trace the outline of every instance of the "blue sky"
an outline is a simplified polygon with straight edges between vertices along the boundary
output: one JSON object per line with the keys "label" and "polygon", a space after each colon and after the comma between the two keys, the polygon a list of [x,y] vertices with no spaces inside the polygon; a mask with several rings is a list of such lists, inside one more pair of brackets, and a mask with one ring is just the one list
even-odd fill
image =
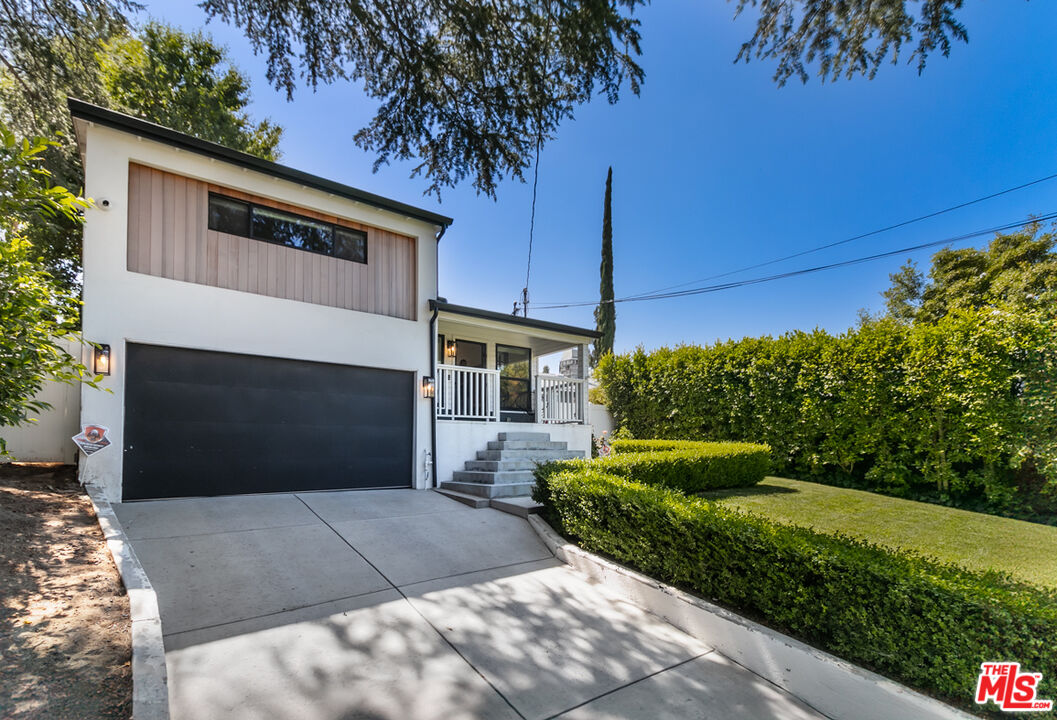
{"label": "blue sky", "polygon": [[[646,83],[639,98],[628,93],[613,107],[600,98],[580,109],[542,153],[530,292],[534,303],[596,300],[605,168],[614,167],[615,290],[618,297],[702,278],[862,233],[1057,172],[1057,65],[1052,37],[1057,36],[1057,6],[1051,3],[1004,0],[970,3],[960,17],[969,30],[970,43],[953,47],[952,57],[933,56],[923,76],[905,64],[884,67],[877,79],[775,86],[768,63],[732,64],[739,46],[753,31],[750,19],[733,20],[733,6],[721,0],[665,0],[641,11]],[[442,204],[422,195],[427,182],[409,177],[412,164],[394,164],[371,174],[372,157],[353,144],[352,135],[372,117],[374,103],[350,83],[297,92],[292,103],[267,85],[263,58],[256,57],[238,30],[215,21],[206,27],[254,82],[252,114],[277,121],[287,129],[281,147],[285,164],[447,214],[456,219],[440,246],[440,293],[451,301],[506,312],[525,283],[531,187],[511,180],[499,186],[497,202],[475,194],[469,184],[445,191]],[[879,309],[888,277],[906,258],[898,258],[696,297],[617,305],[617,350],[723,339],[818,327],[840,332],[855,323],[859,308]],[[1057,180],[910,227],[731,278],[746,278],[913,245],[1057,210]],[[148,15],[190,30],[204,25],[205,14],[193,4],[151,2]],[[538,318],[594,327],[591,307],[530,312]],[[914,255],[924,265],[930,250]]]}

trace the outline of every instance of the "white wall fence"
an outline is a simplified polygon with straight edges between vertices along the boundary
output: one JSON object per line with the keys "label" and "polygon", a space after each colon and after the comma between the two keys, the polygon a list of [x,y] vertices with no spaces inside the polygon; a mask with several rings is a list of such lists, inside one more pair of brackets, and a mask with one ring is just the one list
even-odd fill
{"label": "white wall fence", "polygon": [[[463,420],[497,422],[500,418],[500,374],[498,370],[449,365],[439,365],[436,370],[437,376],[436,395],[438,420]],[[586,384],[584,380],[557,375],[534,375],[533,383],[535,422],[553,424],[582,424],[586,422]]]}
{"label": "white wall fence", "polygon": [[[10,456],[2,461],[49,462],[75,463],[78,451],[71,438],[80,431],[80,385],[47,380],[35,400],[52,404],[52,409],[37,414],[31,412],[27,415],[30,421],[16,427],[0,427],[0,435],[6,442]],[[80,342],[63,340],[59,344],[77,359],[83,355]]]}
{"label": "white wall fence", "polygon": [[493,421],[499,421],[499,371],[448,365],[440,365],[437,369],[437,419],[459,419]]}
{"label": "white wall fence", "polygon": [[586,389],[586,381],[559,375],[536,375],[535,380],[535,403],[536,421],[543,423],[585,423]]}

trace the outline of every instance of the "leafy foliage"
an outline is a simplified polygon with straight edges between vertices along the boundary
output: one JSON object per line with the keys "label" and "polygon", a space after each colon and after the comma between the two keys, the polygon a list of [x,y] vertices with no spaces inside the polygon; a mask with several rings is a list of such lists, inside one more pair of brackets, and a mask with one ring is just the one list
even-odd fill
{"label": "leafy foliage", "polygon": [[[492,197],[504,177],[521,178],[534,157],[538,139],[553,138],[561,121],[572,118],[576,108],[598,94],[615,103],[626,85],[636,95],[646,75],[639,63],[640,31],[634,12],[646,3],[642,0],[573,2],[569,0],[506,0],[484,3],[441,0],[334,3],[323,0],[203,0],[205,12],[241,27],[257,51],[267,56],[269,79],[291,97],[301,75],[309,87],[344,79],[360,81],[366,94],[381,103],[373,119],[354,136],[362,148],[377,153],[376,167],[395,159],[421,159],[413,174],[426,174],[431,194],[469,177],[477,190]],[[806,80],[813,64],[822,78],[875,74],[881,63],[911,45],[920,70],[931,52],[949,53],[952,40],[966,40],[965,30],[953,17],[963,0],[738,0],[737,13],[749,10],[757,16],[755,34],[743,47],[737,59],[761,58],[777,61],[776,81],[783,83],[792,75]]]}
{"label": "leafy foliage", "polygon": [[605,189],[604,202],[600,275],[600,301],[594,312],[596,323],[596,330],[602,334],[594,343],[590,359],[592,368],[596,367],[601,357],[613,351],[615,335],[616,313],[614,301],[612,226],[612,166],[608,170]]}
{"label": "leafy foliage", "polygon": [[[83,3],[23,1],[17,4],[29,14],[13,19],[5,14],[0,22],[0,57],[7,59],[0,67],[0,111],[12,130],[23,137],[60,135],[44,152],[44,166],[59,186],[80,187],[83,173],[66,102],[68,96],[80,98],[274,160],[282,130],[266,120],[255,124],[244,111],[249,101],[249,79],[230,65],[224,50],[200,34],[189,34],[155,23],[148,23],[138,35],[130,30],[124,13],[139,7],[132,3],[91,0]],[[81,224],[61,217],[47,224],[30,224],[23,232],[39,253],[51,275],[72,293],[79,289]]]}
{"label": "leafy foliage", "polygon": [[980,663],[995,657],[1013,658],[1043,675],[1041,697],[1057,695],[1057,653],[1049,639],[1057,635],[1057,592],[1017,582],[1002,574],[976,572],[846,537],[777,523],[674,491],[607,474],[586,463],[574,469],[539,473],[535,498],[543,504],[546,519],[588,551],[600,553],[670,584],[674,584],[825,650],[952,703],[968,707]]}
{"label": "leafy foliage", "polygon": [[1057,388],[1053,372],[1057,347],[1057,305],[1042,303],[1035,310],[955,310],[936,322],[909,325],[889,319],[874,320],[839,336],[817,331],[718,343],[708,347],[688,346],[608,357],[595,372],[606,391],[614,419],[636,437],[721,439],[737,437],[771,446],[777,473],[1057,523],[1057,456],[1053,439],[1057,423]]}
{"label": "leafy foliage", "polygon": [[[23,424],[31,413],[49,409],[47,404],[34,399],[48,378],[67,382],[84,381],[96,386],[101,378],[88,379],[86,369],[56,341],[73,336],[78,301],[64,290],[41,266],[23,232],[30,222],[46,224],[61,218],[73,222],[79,221],[81,211],[90,206],[89,201],[74,195],[64,188],[48,184],[49,173],[41,167],[43,154],[55,142],[42,139],[20,140],[6,127],[0,126],[0,287],[0,324],[4,328],[0,343],[0,427]],[[6,443],[0,437],[0,455],[7,455]]]}
{"label": "leafy foliage", "polygon": [[250,153],[269,160],[277,160],[282,129],[268,120],[253,122],[245,111],[250,99],[248,78],[230,64],[223,49],[201,33],[187,33],[159,23],[147,23],[136,35],[122,35],[105,43],[98,57],[103,84],[112,107],[180,131]]}
{"label": "leafy foliage", "polygon": [[494,197],[497,184],[506,176],[521,179],[535,152],[538,138],[551,138],[562,120],[573,117],[574,108],[599,92],[615,103],[625,83],[636,94],[645,75],[635,60],[640,52],[638,22],[630,16],[641,0],[606,2],[505,2],[467,3],[456,0],[425,0],[413,3],[391,0],[361,3],[333,3],[322,0],[204,0],[206,12],[242,27],[256,50],[268,54],[268,78],[291,97],[296,84],[295,62],[300,63],[309,87],[344,79],[362,82],[365,93],[381,103],[372,121],[354,135],[358,145],[377,154],[376,167],[395,159],[421,159],[413,174],[426,173],[433,193],[469,177],[478,191]]}
{"label": "leafy foliage", "polygon": [[1040,224],[1031,224],[1018,232],[999,235],[983,251],[972,248],[940,250],[933,257],[927,280],[910,261],[891,277],[892,286],[883,293],[889,315],[901,321],[933,322],[956,309],[975,309],[985,307],[1010,306],[1017,308],[1028,308],[1039,305],[1044,297],[1057,291],[1057,237],[1051,232],[1043,233]]}
{"label": "leafy foliage", "polygon": [[549,472],[586,467],[646,484],[662,486],[693,493],[725,488],[747,487],[760,483],[770,470],[770,449],[766,446],[747,443],[710,443],[706,442],[617,440],[612,442],[613,456],[589,460],[572,460],[553,463]]}
{"label": "leafy foliage", "polygon": [[806,82],[809,78],[809,66],[817,63],[819,76],[825,81],[862,75],[872,79],[886,60],[897,64],[905,46],[912,46],[909,61],[916,62],[919,73],[924,70],[928,56],[937,50],[945,56],[949,55],[952,41],[968,41],[965,27],[955,19],[955,12],[961,9],[964,0],[793,0],[738,0],[738,14],[750,7],[759,10],[756,32],[741,48],[737,59],[748,62],[752,57],[776,61],[775,81],[781,86],[792,77]]}

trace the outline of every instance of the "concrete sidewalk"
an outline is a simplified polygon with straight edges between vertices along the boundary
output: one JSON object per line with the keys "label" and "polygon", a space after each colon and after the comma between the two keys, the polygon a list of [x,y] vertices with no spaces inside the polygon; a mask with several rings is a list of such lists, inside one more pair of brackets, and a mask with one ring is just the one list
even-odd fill
{"label": "concrete sidewalk", "polygon": [[165,637],[173,719],[246,718],[364,719],[473,718],[777,718],[821,720],[821,716],[790,695],[656,617],[623,600],[554,559],[523,519],[489,509],[473,510],[436,493],[417,491],[362,491],[176,500],[117,505],[116,511],[158,593]]}

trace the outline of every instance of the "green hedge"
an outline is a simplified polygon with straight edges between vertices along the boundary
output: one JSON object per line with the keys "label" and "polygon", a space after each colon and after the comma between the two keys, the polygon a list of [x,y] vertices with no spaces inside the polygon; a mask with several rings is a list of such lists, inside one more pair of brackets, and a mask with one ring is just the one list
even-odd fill
{"label": "green hedge", "polygon": [[701,347],[693,345],[605,356],[595,372],[608,396],[608,408],[622,430],[641,438],[736,438],[771,445],[776,474],[1057,523],[1057,321],[1057,302],[1033,313],[984,310],[954,312],[935,323],[907,325],[888,320],[867,322],[843,334],[793,332],[777,337],[748,338]]}
{"label": "green hedge", "polygon": [[1017,583],[1003,575],[978,573],[852,539],[776,523],[663,488],[632,482],[588,467],[566,468],[553,466],[540,468],[535,498],[544,504],[545,518],[588,551],[601,553],[661,580],[681,587],[832,653],[955,704],[970,708],[981,661],[1018,660],[1024,669],[1044,674],[1039,698],[1057,698],[1057,592]]}
{"label": "green hedge", "polygon": [[564,467],[578,467],[588,462],[592,468],[650,485],[658,485],[692,493],[724,488],[745,487],[758,484],[770,471],[770,449],[765,445],[745,443],[717,443],[682,441],[647,441],[619,440],[613,442],[614,454],[607,458],[597,458],[590,461],[564,461]]}

